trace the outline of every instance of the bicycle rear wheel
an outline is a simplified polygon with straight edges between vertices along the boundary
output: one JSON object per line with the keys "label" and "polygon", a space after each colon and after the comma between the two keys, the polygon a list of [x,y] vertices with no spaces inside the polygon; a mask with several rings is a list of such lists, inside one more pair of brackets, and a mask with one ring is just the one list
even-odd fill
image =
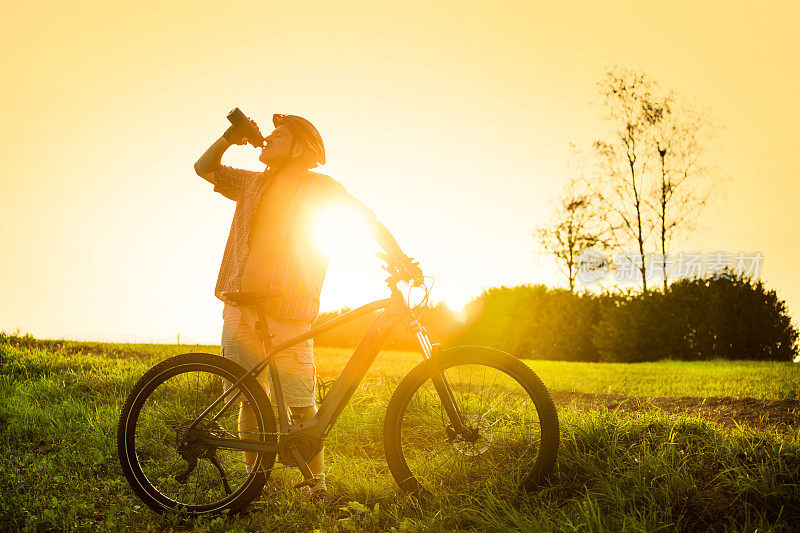
{"label": "bicycle rear wheel", "polygon": [[[390,400],[384,426],[384,444],[388,466],[400,487],[411,492],[446,492],[454,490],[483,488],[504,493],[521,489],[532,490],[555,464],[559,440],[559,427],[555,407],[545,386],[529,367],[513,356],[492,348],[462,347],[442,351],[433,358],[420,364],[404,378]],[[434,364],[440,367],[451,388],[468,434],[459,434],[452,425],[430,378]]]}
{"label": "bicycle rear wheel", "polygon": [[207,436],[231,439],[257,440],[270,444],[277,442],[274,416],[268,399],[263,389],[251,375],[230,393],[240,392],[240,397],[250,403],[255,421],[251,434],[240,435],[238,431],[239,406],[234,404],[213,422],[214,415],[220,411],[225,402],[216,407],[196,428],[188,432],[189,424],[223,392],[223,379],[232,384],[245,374],[246,370],[230,360],[211,354],[189,353],[170,358],[153,367],[135,384],[122,409],[117,434],[119,459],[125,476],[136,494],[151,508],[157,512],[180,509],[191,515],[240,511],[258,496],[274,463],[275,453],[258,453],[252,473],[247,471],[242,451],[203,444],[202,437]]}

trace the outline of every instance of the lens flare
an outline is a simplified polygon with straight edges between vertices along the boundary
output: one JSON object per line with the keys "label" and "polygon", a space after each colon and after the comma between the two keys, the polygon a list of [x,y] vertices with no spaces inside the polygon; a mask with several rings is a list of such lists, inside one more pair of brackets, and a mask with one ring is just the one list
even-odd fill
{"label": "lens flare", "polygon": [[353,208],[345,204],[337,203],[324,207],[315,214],[312,222],[314,242],[320,249],[331,257],[338,256],[358,256],[367,253],[373,253],[376,249],[369,227],[364,217]]}

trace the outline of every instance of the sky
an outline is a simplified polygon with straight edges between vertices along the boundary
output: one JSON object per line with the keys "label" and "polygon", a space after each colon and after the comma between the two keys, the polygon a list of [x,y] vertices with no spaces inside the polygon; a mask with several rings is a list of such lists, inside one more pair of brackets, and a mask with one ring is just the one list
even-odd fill
{"label": "sky", "polygon": [[[531,235],[547,219],[569,177],[569,143],[585,149],[607,131],[596,87],[609,65],[638,69],[709,113],[722,127],[711,148],[725,183],[690,235],[673,250],[763,253],[760,276],[797,313],[800,309],[800,283],[795,274],[799,253],[795,233],[800,172],[800,113],[799,4],[795,2],[494,2],[22,2],[6,4],[0,25],[2,126],[0,190],[0,329],[54,338],[154,341],[219,342],[222,306],[212,292],[235,205],[194,173],[192,163],[227,128],[226,113],[237,106],[267,129],[272,113],[299,114],[311,120],[324,136],[328,163],[318,171],[331,175],[374,211],[408,253],[436,280],[432,297],[458,307],[486,287],[530,283],[565,286],[565,280]],[[323,310],[359,305],[386,293],[380,263],[369,246],[353,245],[333,255],[321,300]],[[226,164],[261,171],[254,149],[233,147],[224,158]]]}

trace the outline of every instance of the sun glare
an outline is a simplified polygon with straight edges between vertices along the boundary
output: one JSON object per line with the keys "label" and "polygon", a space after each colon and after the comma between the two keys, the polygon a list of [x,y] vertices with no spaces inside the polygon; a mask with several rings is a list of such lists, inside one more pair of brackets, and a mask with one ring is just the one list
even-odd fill
{"label": "sun glare", "polygon": [[341,256],[362,255],[366,252],[371,253],[375,251],[375,244],[365,218],[353,208],[344,204],[333,204],[320,210],[315,216],[313,222],[313,233],[316,245],[330,257]]}
{"label": "sun glare", "polygon": [[472,298],[472,296],[465,293],[454,292],[447,294],[435,294],[437,292],[435,288],[432,296],[434,300],[441,299],[448,308],[456,314],[461,314],[464,312],[466,305]]}
{"label": "sun glare", "polygon": [[[373,239],[371,229],[365,217],[356,209],[344,203],[335,203],[320,209],[312,220],[313,236],[315,243],[330,259],[328,278],[323,288],[322,300],[326,309],[360,305],[370,300],[385,297],[386,287],[382,280],[386,274],[379,268],[382,263],[373,254],[380,249]],[[443,283],[434,284],[431,294],[431,302],[443,302],[459,319],[463,319],[465,306],[474,298],[474,294],[465,290],[459,283]]]}
{"label": "sun glare", "polygon": [[345,204],[337,203],[325,207],[316,212],[312,221],[312,233],[316,244],[330,259],[328,271],[321,295],[321,310],[329,310],[360,306],[370,301],[386,297],[386,287],[383,281],[384,273],[380,268],[380,261],[374,254],[379,248],[374,241],[367,221],[360,212]]}

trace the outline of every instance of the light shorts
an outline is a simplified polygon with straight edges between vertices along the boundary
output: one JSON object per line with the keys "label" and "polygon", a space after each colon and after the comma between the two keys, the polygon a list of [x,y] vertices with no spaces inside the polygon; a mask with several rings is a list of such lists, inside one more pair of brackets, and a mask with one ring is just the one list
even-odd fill
{"label": "light shorts", "polygon": [[[276,358],[283,393],[288,407],[310,407],[315,405],[315,381],[316,371],[313,354],[313,339],[308,339],[277,353]],[[221,355],[232,360],[244,368],[249,369],[258,362],[263,360],[265,356],[261,342],[256,333],[256,311],[251,309],[225,304],[223,311],[223,329],[221,343]],[[285,320],[267,316],[267,323],[273,347],[310,330],[311,323],[306,321]],[[271,388],[268,367],[256,378],[269,395]]]}

